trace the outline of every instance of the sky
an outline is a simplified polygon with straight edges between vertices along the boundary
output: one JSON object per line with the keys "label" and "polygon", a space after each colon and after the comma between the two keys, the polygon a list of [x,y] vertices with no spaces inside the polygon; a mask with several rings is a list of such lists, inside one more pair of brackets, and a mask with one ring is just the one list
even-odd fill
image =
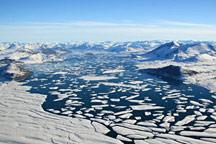
{"label": "sky", "polygon": [[216,41],[216,0],[0,0],[0,42],[56,42],[79,41],[129,41],[152,40],[191,40]]}

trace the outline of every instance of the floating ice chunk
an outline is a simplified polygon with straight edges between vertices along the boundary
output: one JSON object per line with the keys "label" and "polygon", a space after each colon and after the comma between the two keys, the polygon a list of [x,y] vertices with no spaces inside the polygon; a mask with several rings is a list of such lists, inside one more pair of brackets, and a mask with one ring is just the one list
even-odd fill
{"label": "floating ice chunk", "polygon": [[126,127],[126,128],[138,130],[143,131],[151,132],[152,131],[151,128],[138,125],[127,123],[119,123],[115,125],[117,126]]}
{"label": "floating ice chunk", "polygon": [[175,140],[182,143],[183,142],[184,143],[193,144],[197,143],[195,144],[211,144],[213,143],[201,140],[188,137],[181,136],[172,134],[158,134],[157,137],[159,137],[169,139]]}
{"label": "floating ice chunk", "polygon": [[125,110],[127,111],[123,111],[115,113],[114,115],[120,115],[132,112],[132,110]]}
{"label": "floating ice chunk", "polygon": [[71,95],[63,94],[58,94],[58,98],[53,101],[59,101],[69,97]]}
{"label": "floating ice chunk", "polygon": [[158,139],[146,139],[145,141],[149,143],[150,144],[167,144],[163,142]]}
{"label": "floating ice chunk", "polygon": [[100,81],[104,80],[117,79],[117,77],[109,76],[83,76],[79,78],[87,81]]}
{"label": "floating ice chunk", "polygon": [[96,130],[98,132],[104,134],[108,133],[110,130],[108,128],[101,124],[97,122],[92,122],[92,124]]}
{"label": "floating ice chunk", "polygon": [[94,118],[89,118],[93,121],[95,121],[103,124],[107,126],[110,125],[111,121],[102,119]]}
{"label": "floating ice chunk", "polygon": [[113,114],[115,112],[107,110],[102,110],[101,113],[108,114]]}
{"label": "floating ice chunk", "polygon": [[203,106],[205,105],[201,104],[198,102],[191,100],[190,103],[198,106]]}
{"label": "floating ice chunk", "polygon": [[151,112],[145,112],[144,114],[147,116],[151,115]]}
{"label": "floating ice chunk", "polygon": [[216,128],[212,127],[208,128],[204,131],[210,133],[215,133],[216,135]]}
{"label": "floating ice chunk", "polygon": [[[165,143],[166,144],[182,144],[178,142],[170,139],[160,138],[155,138],[155,139]],[[155,144],[156,144],[156,143],[155,142]]]}
{"label": "floating ice chunk", "polygon": [[170,94],[168,95],[163,97],[162,99],[164,100],[168,98],[177,98],[181,96],[181,93],[172,93],[174,94]]}
{"label": "floating ice chunk", "polygon": [[201,116],[202,114],[202,113],[198,111],[194,111],[194,112],[197,116]]}
{"label": "floating ice chunk", "polygon": [[58,87],[49,87],[50,90],[54,90],[58,89]]}
{"label": "floating ice chunk", "polygon": [[124,72],[126,70],[120,70],[117,69],[113,70],[108,70],[103,72],[103,74],[114,73]]}
{"label": "floating ice chunk", "polygon": [[49,109],[47,110],[53,113],[56,113],[57,114],[61,112],[59,110]]}
{"label": "floating ice chunk", "polygon": [[109,118],[107,119],[114,120],[116,119],[116,116],[112,115],[108,115],[107,117]]}
{"label": "floating ice chunk", "polygon": [[137,120],[141,120],[143,118],[140,116],[136,116],[135,119]]}
{"label": "floating ice chunk", "polygon": [[71,89],[59,89],[58,91],[64,92],[67,91],[71,91]]}
{"label": "floating ice chunk", "polygon": [[134,100],[132,99],[127,101],[140,104],[142,104],[144,103],[144,100]]}
{"label": "floating ice chunk", "polygon": [[166,122],[162,123],[161,122],[160,126],[168,129],[170,127],[170,123]]}
{"label": "floating ice chunk", "polygon": [[164,107],[159,106],[155,106],[147,104],[143,104],[145,105],[131,105],[130,107],[134,110],[151,110],[160,109],[164,109]]}
{"label": "floating ice chunk", "polygon": [[176,89],[172,89],[166,92],[167,94],[176,93],[180,92],[181,91]]}
{"label": "floating ice chunk", "polygon": [[162,128],[151,127],[151,129],[153,132],[157,132],[164,133],[167,131],[166,129]]}
{"label": "floating ice chunk", "polygon": [[83,105],[85,103],[75,100],[76,101],[71,100],[67,100],[66,103],[66,105],[79,106]]}
{"label": "floating ice chunk", "polygon": [[178,99],[183,100],[187,100],[189,99],[185,97],[181,97]]}
{"label": "floating ice chunk", "polygon": [[188,127],[184,126],[171,126],[171,130],[172,132],[181,131],[185,129],[186,128]]}
{"label": "floating ice chunk", "polygon": [[70,111],[66,111],[61,114],[63,114],[68,115],[74,112]]}
{"label": "floating ice chunk", "polygon": [[121,96],[120,99],[123,99],[127,97],[128,96]]}
{"label": "floating ice chunk", "polygon": [[213,103],[211,100],[207,99],[198,99],[200,100],[207,103]]}
{"label": "floating ice chunk", "polygon": [[214,95],[211,96],[215,99],[216,99],[216,96]]}
{"label": "floating ice chunk", "polygon": [[216,139],[214,138],[200,138],[201,140],[208,141],[214,143],[216,142]]}
{"label": "floating ice chunk", "polygon": [[190,116],[186,116],[183,120],[176,122],[176,124],[174,124],[180,126],[185,125],[195,120],[195,115],[188,115]]}
{"label": "floating ice chunk", "polygon": [[85,113],[84,115],[88,117],[94,117],[94,115],[89,113]]}
{"label": "floating ice chunk", "polygon": [[167,116],[165,117],[164,117],[163,121],[166,122],[175,122],[175,117],[173,116]]}
{"label": "floating ice chunk", "polygon": [[142,81],[133,81],[128,83],[132,84],[142,84],[144,82]]}
{"label": "floating ice chunk", "polygon": [[208,127],[215,128],[216,128],[216,124],[212,124]]}
{"label": "floating ice chunk", "polygon": [[143,140],[134,140],[134,143],[137,144],[149,144],[149,143]]}
{"label": "floating ice chunk", "polygon": [[209,116],[216,121],[216,116],[214,115]]}
{"label": "floating ice chunk", "polygon": [[109,102],[107,100],[103,100],[93,99],[95,100],[91,100],[91,103],[98,103],[107,104]]}
{"label": "floating ice chunk", "polygon": [[137,135],[141,136],[138,138],[150,138],[154,136],[152,133],[144,131],[137,130],[123,127],[119,126],[116,126],[112,127],[114,131],[118,133],[119,134],[123,135],[130,138],[137,138],[131,135]]}
{"label": "floating ice chunk", "polygon": [[97,96],[97,94],[91,94],[91,96]]}
{"label": "floating ice chunk", "polygon": [[200,116],[195,119],[199,120],[204,120],[208,117],[204,115],[202,116]]}
{"label": "floating ice chunk", "polygon": [[128,118],[129,118],[134,114],[130,113],[125,114],[118,116],[123,119]]}
{"label": "floating ice chunk", "polygon": [[82,111],[78,111],[75,113],[82,115],[84,113]]}
{"label": "floating ice chunk", "polygon": [[128,106],[116,106],[114,105],[115,108],[119,109],[123,109],[127,107]]}
{"label": "floating ice chunk", "polygon": [[132,96],[125,98],[127,100],[133,99],[137,97],[139,97],[139,95],[136,95]]}
{"label": "floating ice chunk", "polygon": [[157,127],[157,125],[155,123],[151,122],[138,122],[137,125],[139,125],[147,127]]}
{"label": "floating ice chunk", "polygon": [[212,121],[196,121],[194,125],[195,126],[207,126],[216,122]]}
{"label": "floating ice chunk", "polygon": [[186,109],[195,109],[195,106],[193,105],[189,106],[187,106]]}
{"label": "floating ice chunk", "polygon": [[172,114],[176,117],[180,115],[177,113]]}
{"label": "floating ice chunk", "polygon": [[114,102],[119,102],[121,100],[119,99],[111,98],[113,99],[109,99]]}
{"label": "floating ice chunk", "polygon": [[68,72],[64,72],[61,71],[53,73],[53,75],[62,74],[60,75],[68,74]]}
{"label": "floating ice chunk", "polygon": [[214,113],[215,111],[213,108],[209,108],[207,112],[210,113]]}
{"label": "floating ice chunk", "polygon": [[146,89],[144,88],[148,85],[136,86],[138,85],[130,85],[119,83],[118,83],[104,82],[102,83],[100,83],[108,86],[115,86],[122,87],[126,87],[136,89]]}
{"label": "floating ice chunk", "polygon": [[191,98],[192,97],[196,97],[193,95],[185,95],[185,97]]}
{"label": "floating ice chunk", "polygon": [[131,142],[132,142],[132,140],[121,135],[117,135],[117,137],[116,138],[122,141]]}
{"label": "floating ice chunk", "polygon": [[122,121],[122,119],[118,118],[113,121],[117,123],[118,123]]}
{"label": "floating ice chunk", "polygon": [[176,110],[176,112],[181,113],[179,112],[184,113],[187,111],[184,109],[180,109]]}
{"label": "floating ice chunk", "polygon": [[202,112],[206,112],[206,109],[204,108],[200,108],[199,111]]}
{"label": "floating ice chunk", "polygon": [[160,120],[163,119],[164,115],[162,115],[155,118],[158,119]]}
{"label": "floating ice chunk", "polygon": [[75,116],[77,118],[81,118],[85,119],[86,117],[82,115],[78,114],[74,114],[73,116]]}
{"label": "floating ice chunk", "polygon": [[200,130],[198,131],[206,129],[205,127],[196,127],[192,126],[188,128],[190,128],[190,130]]}
{"label": "floating ice chunk", "polygon": [[134,139],[143,139],[148,138],[141,135],[135,134],[130,134],[126,136],[129,138]]}
{"label": "floating ice chunk", "polygon": [[127,119],[122,122],[127,123],[133,124],[137,122],[137,120],[131,119]]}
{"label": "floating ice chunk", "polygon": [[93,105],[90,107],[95,108],[99,108],[108,107],[110,105],[107,104],[103,104],[105,105]]}
{"label": "floating ice chunk", "polygon": [[180,135],[187,136],[200,137],[198,138],[203,137],[216,138],[216,134],[214,133],[201,132],[193,131],[184,131],[180,132]]}

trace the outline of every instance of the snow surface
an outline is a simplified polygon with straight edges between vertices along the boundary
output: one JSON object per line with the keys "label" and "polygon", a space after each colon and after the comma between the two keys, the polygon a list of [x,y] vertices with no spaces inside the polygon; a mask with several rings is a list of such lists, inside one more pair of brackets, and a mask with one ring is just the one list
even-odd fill
{"label": "snow surface", "polygon": [[105,143],[109,144],[118,143],[122,143],[121,141],[108,137],[103,134],[109,132],[103,125],[96,122],[91,123],[91,121],[83,119],[66,117],[62,116],[55,115],[44,111],[41,107],[41,105],[44,101],[46,96],[39,94],[32,94],[25,91],[31,88],[26,86],[21,86],[21,83],[15,82],[10,82],[8,83],[0,83],[0,94],[1,98],[0,105],[1,110],[0,117],[0,122],[1,126],[0,133],[0,143],[27,143],[36,144],[59,143],[87,143],[92,144],[99,143],[97,144]]}

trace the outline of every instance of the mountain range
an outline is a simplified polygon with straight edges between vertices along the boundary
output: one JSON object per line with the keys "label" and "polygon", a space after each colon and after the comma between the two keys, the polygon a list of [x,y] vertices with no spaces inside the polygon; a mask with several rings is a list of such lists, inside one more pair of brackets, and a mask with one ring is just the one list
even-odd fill
{"label": "mountain range", "polygon": [[159,59],[161,60],[165,60],[170,59],[175,61],[186,62],[208,61],[215,61],[216,59],[216,50],[214,46],[210,44],[202,43],[197,43],[187,44],[179,43],[175,41],[168,43],[166,43],[153,50],[142,55],[143,56],[153,60]]}

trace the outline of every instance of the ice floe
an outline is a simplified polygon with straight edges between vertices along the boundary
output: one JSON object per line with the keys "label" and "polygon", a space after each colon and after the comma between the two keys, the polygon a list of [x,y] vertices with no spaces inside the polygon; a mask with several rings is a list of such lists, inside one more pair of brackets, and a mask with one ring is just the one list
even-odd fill
{"label": "ice floe", "polygon": [[141,105],[131,105],[130,107],[134,110],[153,110],[160,109],[164,109],[164,107],[151,105],[149,104],[145,104]]}
{"label": "ice floe", "polygon": [[79,78],[87,81],[100,81],[113,79],[117,79],[117,77],[109,76],[83,76]]}

